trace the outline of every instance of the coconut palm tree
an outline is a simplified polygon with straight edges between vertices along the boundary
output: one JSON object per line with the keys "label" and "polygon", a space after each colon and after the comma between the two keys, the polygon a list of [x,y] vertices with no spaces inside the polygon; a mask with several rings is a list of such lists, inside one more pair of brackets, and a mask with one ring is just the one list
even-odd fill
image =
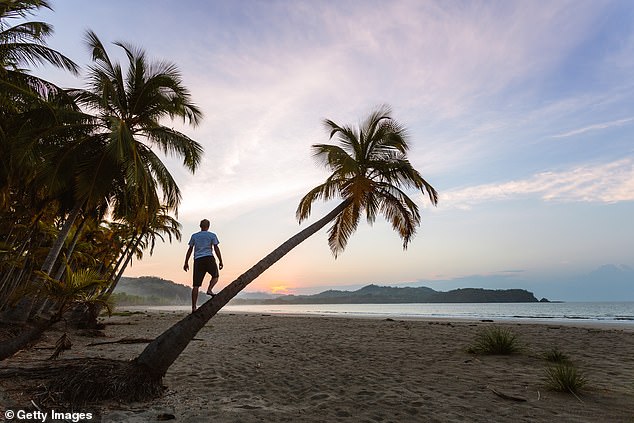
{"label": "coconut palm tree", "polygon": [[[113,219],[124,219],[136,213],[141,221],[159,213],[163,206],[176,213],[181,197],[180,190],[170,172],[155,151],[157,149],[168,155],[181,158],[186,168],[193,172],[199,164],[202,154],[202,146],[184,134],[162,124],[164,118],[180,118],[186,123],[197,125],[202,118],[202,112],[192,103],[190,94],[184,85],[177,67],[169,62],[150,62],[143,51],[121,42],[114,43],[123,49],[128,59],[127,69],[111,60],[104,46],[96,35],[89,31],[85,38],[92,54],[93,64],[89,67],[86,88],[69,90],[65,92],[71,103],[82,108],[85,113],[72,115],[73,123],[65,134],[56,136],[61,140],[59,148],[54,150],[43,174],[50,183],[46,184],[65,205],[60,214],[60,229],[40,267],[43,274],[53,275],[61,251],[79,216],[84,212],[108,206]],[[28,299],[24,299],[15,313],[8,313],[7,320],[24,321],[32,308]]]}
{"label": "coconut palm tree", "polygon": [[148,61],[145,52],[120,42],[114,43],[125,51],[128,61],[128,67],[125,73],[120,64],[111,60],[105,48],[95,33],[88,31],[85,37],[95,63],[89,68],[88,85],[86,89],[69,90],[68,94],[94,118],[89,136],[78,140],[77,150],[92,152],[75,167],[82,177],[76,177],[75,206],[69,214],[57,240],[42,267],[42,271],[49,273],[75,220],[85,205],[106,200],[111,204],[114,218],[129,216],[132,210],[143,210],[149,215],[156,213],[163,206],[176,211],[181,197],[180,190],[169,171],[153,149],[157,148],[166,154],[182,158],[185,166],[194,173],[202,157],[202,146],[184,134],[161,124],[163,118],[182,118],[184,122],[197,125],[202,117],[202,112],[191,101],[191,95],[183,85],[179,71],[175,65],[165,62],[152,63]]}
{"label": "coconut palm tree", "polygon": [[52,26],[43,22],[21,22],[12,26],[12,20],[25,18],[40,8],[51,8],[46,0],[0,0],[0,195],[0,211],[9,200],[10,187],[23,184],[24,175],[29,175],[37,165],[31,159],[38,154],[32,154],[33,144],[37,142],[43,131],[58,123],[53,117],[56,107],[48,102],[48,96],[60,92],[59,88],[47,81],[29,74],[25,66],[33,66],[48,64],[77,73],[78,67],[72,60],[46,45],[46,40],[52,33]]}
{"label": "coconut palm tree", "polygon": [[134,362],[135,366],[158,381],[205,323],[231,299],[262,273],[303,241],[330,223],[328,242],[335,257],[342,252],[363,215],[371,224],[380,213],[387,219],[403,241],[403,248],[407,247],[416,231],[421,219],[417,204],[408,196],[407,189],[414,189],[428,195],[432,204],[436,205],[438,198],[437,192],[419,173],[407,159],[408,141],[405,129],[392,119],[389,107],[383,106],[374,111],[358,128],[340,126],[329,120],[324,121],[332,139],[336,139],[336,144],[313,144],[313,152],[332,173],[323,184],[316,187],[303,197],[297,210],[297,217],[300,222],[309,217],[312,203],[320,199],[328,200],[340,198],[340,202],[330,213],[289,239],[235,280],[212,299],[208,301],[196,311],[170,328],[148,345]]}
{"label": "coconut palm tree", "polygon": [[[63,115],[73,107],[57,86],[29,73],[28,67],[44,64],[51,65],[77,73],[79,67],[64,55],[48,47],[45,40],[52,34],[52,27],[45,22],[21,22],[14,25],[14,21],[26,18],[40,8],[51,8],[46,0],[0,0],[0,211],[15,224],[31,216],[41,216],[43,211],[54,199],[47,195],[44,188],[37,179],[38,170],[46,160],[45,156],[58,145],[50,136],[65,126]],[[30,271],[35,263],[28,264],[18,271],[19,278],[15,276],[17,268],[11,264],[8,272],[4,272],[3,285],[15,287],[30,279]],[[41,245],[41,240],[34,243],[30,236],[18,244],[7,245],[6,254],[9,258],[18,250],[32,258],[35,254],[29,249],[36,245]],[[16,204],[30,205],[27,215],[22,216],[16,213]]]}
{"label": "coconut palm tree", "polygon": [[[26,64],[35,66],[46,63],[77,73],[78,67],[74,62],[55,50],[48,47],[44,42],[53,32],[52,26],[44,22],[24,22],[14,25],[9,25],[8,20],[24,18],[32,14],[39,8],[46,8],[52,10],[47,0],[0,0],[0,75],[5,79],[15,80],[20,79],[38,81],[36,77],[26,78],[26,72],[20,67]],[[43,84],[49,84],[45,80]]]}

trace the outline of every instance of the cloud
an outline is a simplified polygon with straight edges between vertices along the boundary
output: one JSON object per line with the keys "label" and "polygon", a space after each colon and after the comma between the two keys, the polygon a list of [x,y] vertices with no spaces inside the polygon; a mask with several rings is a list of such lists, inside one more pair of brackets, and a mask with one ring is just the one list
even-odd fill
{"label": "cloud", "polygon": [[632,118],[628,118],[602,123],[590,125],[588,126],[552,136],[552,138],[561,138],[568,137],[581,134],[592,131],[612,128],[613,127],[618,127],[634,121],[634,117],[630,117]]}
{"label": "cloud", "polygon": [[[204,210],[253,208],[263,203],[299,195],[323,180],[324,172],[310,160],[310,144],[327,140],[319,121],[327,117],[341,123],[355,123],[375,105],[386,101],[394,106],[395,117],[412,129],[412,138],[426,140],[420,152],[414,147],[411,160],[422,165],[427,175],[474,162],[474,156],[489,155],[499,149],[490,133],[507,131],[506,138],[513,138],[519,120],[529,115],[534,103],[534,80],[543,80],[585,41],[608,6],[599,2],[557,1],[535,7],[531,2],[456,3],[408,1],[382,2],[377,1],[333,3],[325,2],[258,2],[201,4],[199,8],[156,8],[144,11],[145,21],[131,27],[126,20],[104,26],[103,11],[113,14],[118,8],[100,7],[86,24],[129,40],[134,30],[143,35],[139,42],[147,47],[148,54],[167,57],[183,70],[183,79],[207,117],[199,128],[184,131],[205,146],[205,157],[195,176],[180,172],[178,182],[184,192],[181,213],[194,215]],[[80,2],[57,6],[58,12],[75,13]],[[514,107],[499,103],[512,95]],[[59,33],[72,27],[58,22]],[[155,22],[169,22],[171,31]],[[113,38],[104,34],[104,42]],[[559,132],[549,128],[546,133]]]}
{"label": "cloud", "polygon": [[626,201],[634,201],[634,159],[629,158],[598,165],[585,165],[559,172],[543,172],[526,179],[494,184],[485,184],[448,191],[440,195],[439,209],[469,209],[478,204],[504,200],[509,200],[536,196],[545,201],[615,203]]}
{"label": "cloud", "polygon": [[[460,6],[445,2],[429,3],[403,1],[391,3],[388,8],[350,3],[334,7],[328,3],[282,3],[263,6],[252,2],[244,14],[255,23],[247,28],[209,24],[206,37],[200,37],[187,52],[179,52],[178,63],[190,73],[189,81],[207,116],[206,121],[193,137],[204,141],[207,154],[199,173],[185,182],[187,203],[182,210],[207,207],[206,200],[194,193],[210,192],[221,202],[235,206],[258,199],[290,195],[322,181],[321,171],[310,160],[310,144],[327,140],[319,121],[326,117],[341,123],[355,123],[376,104],[386,102],[394,106],[397,118],[411,127],[424,128],[427,122],[435,122],[440,133],[424,136],[426,153],[425,169],[440,169],[448,163],[472,156],[473,151],[485,151],[486,138],[473,136],[504,126],[478,105],[489,102],[510,85],[519,84],[554,67],[568,51],[577,45],[597,14],[593,2],[572,8],[565,2],[537,8],[529,4],[516,3],[502,7]],[[461,132],[447,141],[446,132],[462,124]],[[565,22],[567,31],[560,31]]]}

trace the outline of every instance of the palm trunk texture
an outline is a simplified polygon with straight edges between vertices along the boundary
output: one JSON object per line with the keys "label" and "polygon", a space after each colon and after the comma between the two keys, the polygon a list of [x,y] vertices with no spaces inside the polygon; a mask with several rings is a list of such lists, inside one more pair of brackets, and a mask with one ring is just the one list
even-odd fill
{"label": "palm trunk texture", "polygon": [[[48,254],[40,270],[48,275],[51,274],[65,242],[75,221],[81,212],[83,203],[78,203],[69,214],[53,245],[50,249]],[[29,319],[34,306],[36,297],[30,296],[26,296],[19,300],[17,304],[6,312],[2,317],[4,321],[17,324],[24,323]],[[41,277],[35,277],[36,283],[41,282]]]}
{"label": "palm trunk texture", "polygon": [[163,377],[169,368],[205,324],[225,305],[251,282],[295,247],[328,224],[349,205],[350,201],[344,201],[328,214],[319,220],[289,239],[232,282],[213,298],[205,303],[193,313],[189,315],[171,327],[149,344],[141,354],[134,361],[136,365],[140,366],[155,377],[159,378]]}
{"label": "palm trunk texture", "polygon": [[0,361],[7,359],[26,347],[39,341],[45,331],[47,331],[56,321],[50,320],[41,323],[29,329],[24,330],[17,336],[4,342],[0,346]]}

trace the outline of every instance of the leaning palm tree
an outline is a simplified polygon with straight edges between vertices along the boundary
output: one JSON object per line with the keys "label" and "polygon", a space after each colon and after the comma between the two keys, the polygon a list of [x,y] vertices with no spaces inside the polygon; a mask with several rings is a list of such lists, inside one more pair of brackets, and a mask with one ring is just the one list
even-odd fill
{"label": "leaning palm tree", "polygon": [[[167,370],[203,326],[231,299],[262,273],[303,241],[330,223],[329,244],[335,257],[344,249],[350,236],[364,215],[371,224],[380,213],[385,216],[402,239],[404,249],[408,246],[420,223],[421,218],[417,205],[407,194],[406,189],[414,189],[428,195],[431,202],[435,205],[438,199],[436,190],[424,180],[407,159],[408,143],[405,129],[391,118],[391,111],[386,105],[375,110],[359,128],[340,126],[329,120],[324,121],[332,139],[336,138],[336,145],[318,144],[313,146],[314,153],[332,172],[325,182],[312,190],[301,200],[296,213],[300,223],[310,215],[312,203],[319,199],[329,200],[339,198],[340,202],[330,213],[289,239],[235,280],[211,300],[170,328],[148,345],[138,358],[127,364],[121,377],[111,381],[110,389],[116,385],[123,390],[118,394],[131,398],[138,397],[139,391],[130,386],[134,384],[145,392],[149,385],[160,386],[160,382]],[[91,392],[97,387],[87,378],[85,387],[74,386],[75,392]],[[109,395],[116,395],[109,389]],[[149,391],[156,393],[157,389]]]}

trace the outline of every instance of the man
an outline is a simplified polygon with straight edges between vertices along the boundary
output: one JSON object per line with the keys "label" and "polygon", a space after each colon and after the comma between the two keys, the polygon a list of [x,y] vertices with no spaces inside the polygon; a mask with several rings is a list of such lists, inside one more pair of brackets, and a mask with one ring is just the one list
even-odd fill
{"label": "man", "polygon": [[[223,263],[221,253],[218,246],[219,242],[215,233],[208,231],[210,226],[210,221],[204,218],[200,223],[201,231],[192,235],[188,244],[189,248],[187,252],[183,269],[187,272],[189,268],[188,262],[193,250],[194,255],[192,302],[192,312],[196,311],[199,288],[201,286],[206,273],[209,273],[212,277],[206,294],[213,298],[215,295],[212,290],[219,279],[219,269],[223,269]],[[215,251],[219,261],[217,266],[212,252]]]}

